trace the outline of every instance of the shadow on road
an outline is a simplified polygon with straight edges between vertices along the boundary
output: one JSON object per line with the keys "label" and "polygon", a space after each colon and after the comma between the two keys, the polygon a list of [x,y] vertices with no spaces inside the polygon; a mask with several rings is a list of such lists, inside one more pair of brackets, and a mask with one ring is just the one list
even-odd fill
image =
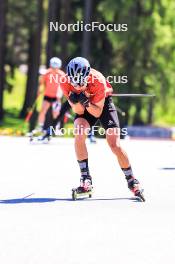
{"label": "shadow on road", "polygon": [[64,198],[66,199],[50,198],[26,198],[28,199],[22,198],[19,198],[15,199],[10,199],[0,200],[0,203],[5,204],[12,204],[27,203],[45,203],[59,201],[71,201],[73,200],[69,198],[69,199]]}
{"label": "shadow on road", "polygon": [[74,201],[70,198],[19,198],[15,199],[8,199],[0,200],[0,203],[3,204],[12,204],[29,203],[45,203],[59,201],[77,202],[82,201],[80,202],[85,201],[91,202],[96,201],[112,201],[129,200],[135,202],[139,202],[139,199],[137,198],[93,198],[89,199],[85,198],[80,198],[75,201]]}
{"label": "shadow on road", "polygon": [[134,198],[135,197],[131,198],[125,198],[127,197],[123,198],[122,197],[120,198],[92,198],[88,200],[93,201],[115,201],[126,200],[135,201],[133,202],[138,201],[140,200],[140,199],[136,197]]}
{"label": "shadow on road", "polygon": [[160,170],[175,170],[175,167],[162,167],[164,168],[160,168]]}

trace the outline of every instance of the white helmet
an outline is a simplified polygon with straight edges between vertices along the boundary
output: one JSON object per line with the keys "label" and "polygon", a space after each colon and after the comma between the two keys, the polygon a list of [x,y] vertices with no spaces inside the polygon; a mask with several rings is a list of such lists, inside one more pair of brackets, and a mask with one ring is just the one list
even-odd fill
{"label": "white helmet", "polygon": [[58,57],[52,57],[50,60],[50,67],[52,68],[56,68],[54,69],[58,68],[61,68],[62,64],[61,58],[60,60]]}

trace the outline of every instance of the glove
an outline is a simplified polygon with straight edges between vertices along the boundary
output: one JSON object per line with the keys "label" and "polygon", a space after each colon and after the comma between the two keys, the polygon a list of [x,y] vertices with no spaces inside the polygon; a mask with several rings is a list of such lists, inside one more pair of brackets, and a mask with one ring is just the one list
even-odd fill
{"label": "glove", "polygon": [[70,102],[74,104],[78,103],[79,101],[79,94],[72,92],[71,93],[69,97]]}
{"label": "glove", "polygon": [[82,92],[79,94],[72,92],[69,97],[69,100],[74,104],[78,103],[78,101],[81,105],[82,103],[82,106],[87,107],[89,106],[89,98]]}
{"label": "glove", "polygon": [[80,104],[82,104],[85,108],[89,106],[89,99],[82,91],[79,95],[79,96],[78,100]]}

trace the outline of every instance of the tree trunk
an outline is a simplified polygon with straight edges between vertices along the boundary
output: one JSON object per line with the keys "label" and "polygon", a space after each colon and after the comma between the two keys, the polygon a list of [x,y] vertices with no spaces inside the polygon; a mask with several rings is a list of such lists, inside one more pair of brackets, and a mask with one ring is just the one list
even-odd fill
{"label": "tree trunk", "polygon": [[[88,60],[90,57],[90,51],[91,35],[91,31],[85,31],[84,29],[83,33],[83,37],[82,50],[82,56],[87,58]],[[91,23],[92,11],[92,0],[85,0],[84,15],[84,24]]]}
{"label": "tree trunk", "polygon": [[148,103],[148,113],[147,120],[147,124],[152,124],[153,122],[154,114],[153,109],[154,111],[154,98],[151,98],[149,102]]}
{"label": "tree trunk", "polygon": [[[60,56],[62,60],[63,64],[63,68],[66,65],[68,57],[68,50],[69,32],[67,31],[63,31],[65,32],[60,32],[60,41],[61,51]],[[62,10],[61,23],[66,24],[70,23],[71,9],[70,10],[71,5],[71,1],[69,0],[62,0]]]}
{"label": "tree trunk", "polygon": [[4,67],[5,61],[5,48],[6,30],[6,26],[5,17],[7,4],[7,0],[1,0],[0,3],[0,120],[4,119],[3,118],[3,95],[5,79],[5,71]]}
{"label": "tree trunk", "polygon": [[135,103],[136,107],[136,112],[134,116],[133,125],[143,125],[144,124],[141,117],[142,104],[141,100],[137,100],[136,105]]}
{"label": "tree trunk", "polygon": [[43,0],[38,0],[37,3],[36,25],[34,31],[30,32],[29,44],[29,48],[28,69],[28,77],[27,81],[25,98],[24,103],[22,110],[19,117],[24,118],[26,115],[27,111],[33,104],[35,100],[37,95],[38,85],[38,75],[40,62],[41,44],[42,23],[43,21]]}
{"label": "tree trunk", "polygon": [[[51,57],[56,56],[53,54],[54,52],[53,48],[54,44],[55,31],[52,31],[48,30],[48,39],[46,50],[47,58],[46,57],[47,63],[46,62],[48,68],[49,66],[49,62]],[[57,11],[58,1],[56,0],[49,0],[49,4],[48,17],[48,28],[49,30],[49,23],[51,22],[55,23],[57,21],[56,17],[57,19],[57,13],[56,15]]]}

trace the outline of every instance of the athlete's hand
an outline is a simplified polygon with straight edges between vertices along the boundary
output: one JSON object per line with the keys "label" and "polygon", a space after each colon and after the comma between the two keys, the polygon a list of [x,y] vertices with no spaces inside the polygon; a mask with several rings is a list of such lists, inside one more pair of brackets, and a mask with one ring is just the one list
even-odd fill
{"label": "athlete's hand", "polygon": [[89,106],[89,99],[82,91],[80,94],[74,93],[76,92],[71,92],[70,96],[69,97],[69,101],[74,104],[80,103],[82,106],[87,107]]}
{"label": "athlete's hand", "polygon": [[79,94],[72,92],[71,93],[69,97],[69,101],[74,104],[78,103],[79,101]]}
{"label": "athlete's hand", "polygon": [[85,107],[85,108],[89,106],[89,99],[82,91],[79,95],[79,98],[78,99],[80,104]]}

